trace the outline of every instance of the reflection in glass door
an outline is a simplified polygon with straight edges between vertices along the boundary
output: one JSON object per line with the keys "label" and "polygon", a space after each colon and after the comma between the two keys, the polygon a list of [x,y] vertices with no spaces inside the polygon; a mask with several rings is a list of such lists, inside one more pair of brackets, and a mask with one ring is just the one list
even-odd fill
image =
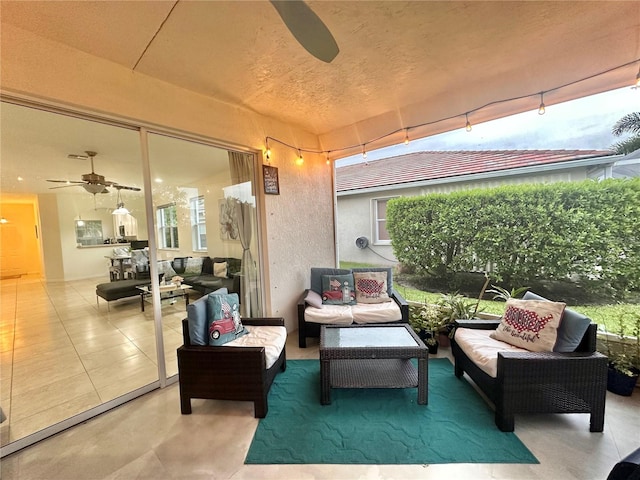
{"label": "reflection in glass door", "polygon": [[158,273],[161,278],[159,296],[167,377],[177,374],[176,350],[182,343],[182,321],[186,316],[186,304],[181,295],[175,295],[175,285],[181,282],[189,301],[195,301],[203,295],[221,288],[238,295],[242,317],[260,316],[262,312],[257,240],[257,223],[255,185],[255,157],[251,154],[231,151],[200,143],[157,134],[149,134],[148,138],[152,191],[152,199],[156,233],[156,253]]}

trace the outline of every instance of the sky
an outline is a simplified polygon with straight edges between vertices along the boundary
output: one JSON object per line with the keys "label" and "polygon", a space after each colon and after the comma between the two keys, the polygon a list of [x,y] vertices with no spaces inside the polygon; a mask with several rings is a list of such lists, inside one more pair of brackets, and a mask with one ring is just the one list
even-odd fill
{"label": "sky", "polygon": [[[626,114],[640,111],[640,89],[626,87],[619,89],[559,104],[547,106],[545,115],[539,115],[537,109],[508,117],[474,125],[470,133],[463,128],[418,140],[412,140],[408,146],[404,144],[368,151],[366,161],[370,161],[420,151],[465,150],[548,149],[609,149],[611,145],[627,137],[614,137],[611,133],[612,126]],[[336,160],[336,167],[365,161],[360,154]]]}

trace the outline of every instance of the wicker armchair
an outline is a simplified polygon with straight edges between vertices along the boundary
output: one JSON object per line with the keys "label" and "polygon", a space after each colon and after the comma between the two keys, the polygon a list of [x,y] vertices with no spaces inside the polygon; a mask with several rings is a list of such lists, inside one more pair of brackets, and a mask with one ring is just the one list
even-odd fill
{"label": "wicker armchair", "polygon": [[[254,401],[254,414],[256,418],[264,418],[268,411],[267,395],[277,373],[286,369],[286,355],[284,346],[279,357],[269,369],[266,368],[265,347],[204,346],[191,344],[187,319],[183,319],[184,344],[177,349],[181,410],[184,415],[192,413],[191,398],[246,401]],[[264,326],[269,325],[284,326],[284,318],[243,318],[242,323],[246,326]]]}
{"label": "wicker armchair", "polygon": [[[607,357],[595,351],[597,325],[590,324],[575,352],[569,353],[543,352],[498,352],[497,375],[494,379],[473,363],[453,338],[451,345],[455,361],[455,375],[460,379],[465,371],[481,390],[495,405],[495,422],[500,431],[514,431],[514,414],[527,413],[590,413],[590,432],[603,432],[607,375]],[[459,320],[456,328],[472,328],[495,329],[500,322],[487,321]]]}

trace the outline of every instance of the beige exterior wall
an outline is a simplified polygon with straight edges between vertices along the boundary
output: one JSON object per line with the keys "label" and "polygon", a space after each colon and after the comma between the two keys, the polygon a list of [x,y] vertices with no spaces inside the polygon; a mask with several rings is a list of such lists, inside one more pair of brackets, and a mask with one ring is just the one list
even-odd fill
{"label": "beige exterior wall", "polygon": [[[224,146],[263,151],[265,136],[271,136],[310,148],[319,148],[317,137],[292,125],[288,125],[229,104],[147,77],[116,64],[48,40],[12,26],[3,24],[1,42],[2,65],[0,84],[3,93],[45,103],[69,107],[78,111],[112,117],[136,124],[157,125],[163,128],[203,136]],[[263,211],[259,213],[263,221],[262,243],[265,256],[264,282],[266,289],[266,314],[284,317],[289,331],[296,328],[296,301],[303,288],[308,287],[310,266],[335,264],[333,173],[322,156],[307,154],[303,166],[296,166],[293,151],[272,145],[272,165],[279,168],[280,195],[268,195],[262,198]],[[47,273],[63,269],[61,258],[56,265],[44,265]]]}
{"label": "beige exterior wall", "polygon": [[[492,188],[507,184],[538,183],[549,183],[575,181],[581,181],[587,179],[587,170],[584,166],[576,169],[548,172],[532,175],[519,175],[490,178],[477,181],[442,183],[412,188],[383,190],[353,195],[337,195],[337,231],[339,260],[344,261],[385,265],[397,262],[391,245],[375,244],[373,227],[374,221],[373,200],[398,196],[415,196],[433,193],[446,193],[454,191],[476,188]],[[355,239],[360,236],[366,236],[370,241],[370,248],[360,249],[355,246]]]}

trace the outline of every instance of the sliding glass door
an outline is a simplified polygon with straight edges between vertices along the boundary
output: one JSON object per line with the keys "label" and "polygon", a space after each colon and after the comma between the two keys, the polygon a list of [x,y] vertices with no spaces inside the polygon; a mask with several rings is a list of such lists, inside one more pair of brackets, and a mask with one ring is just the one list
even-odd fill
{"label": "sliding glass door", "polygon": [[[0,444],[2,456],[167,383],[177,374],[176,349],[182,342],[182,321],[186,316],[186,304],[221,285],[237,292],[244,316],[262,314],[255,188],[255,155],[156,133],[148,134],[141,128],[2,102],[1,117],[0,275],[0,410]],[[163,268],[163,283],[170,284],[195,273],[202,277],[199,285],[173,293],[150,274]]]}

